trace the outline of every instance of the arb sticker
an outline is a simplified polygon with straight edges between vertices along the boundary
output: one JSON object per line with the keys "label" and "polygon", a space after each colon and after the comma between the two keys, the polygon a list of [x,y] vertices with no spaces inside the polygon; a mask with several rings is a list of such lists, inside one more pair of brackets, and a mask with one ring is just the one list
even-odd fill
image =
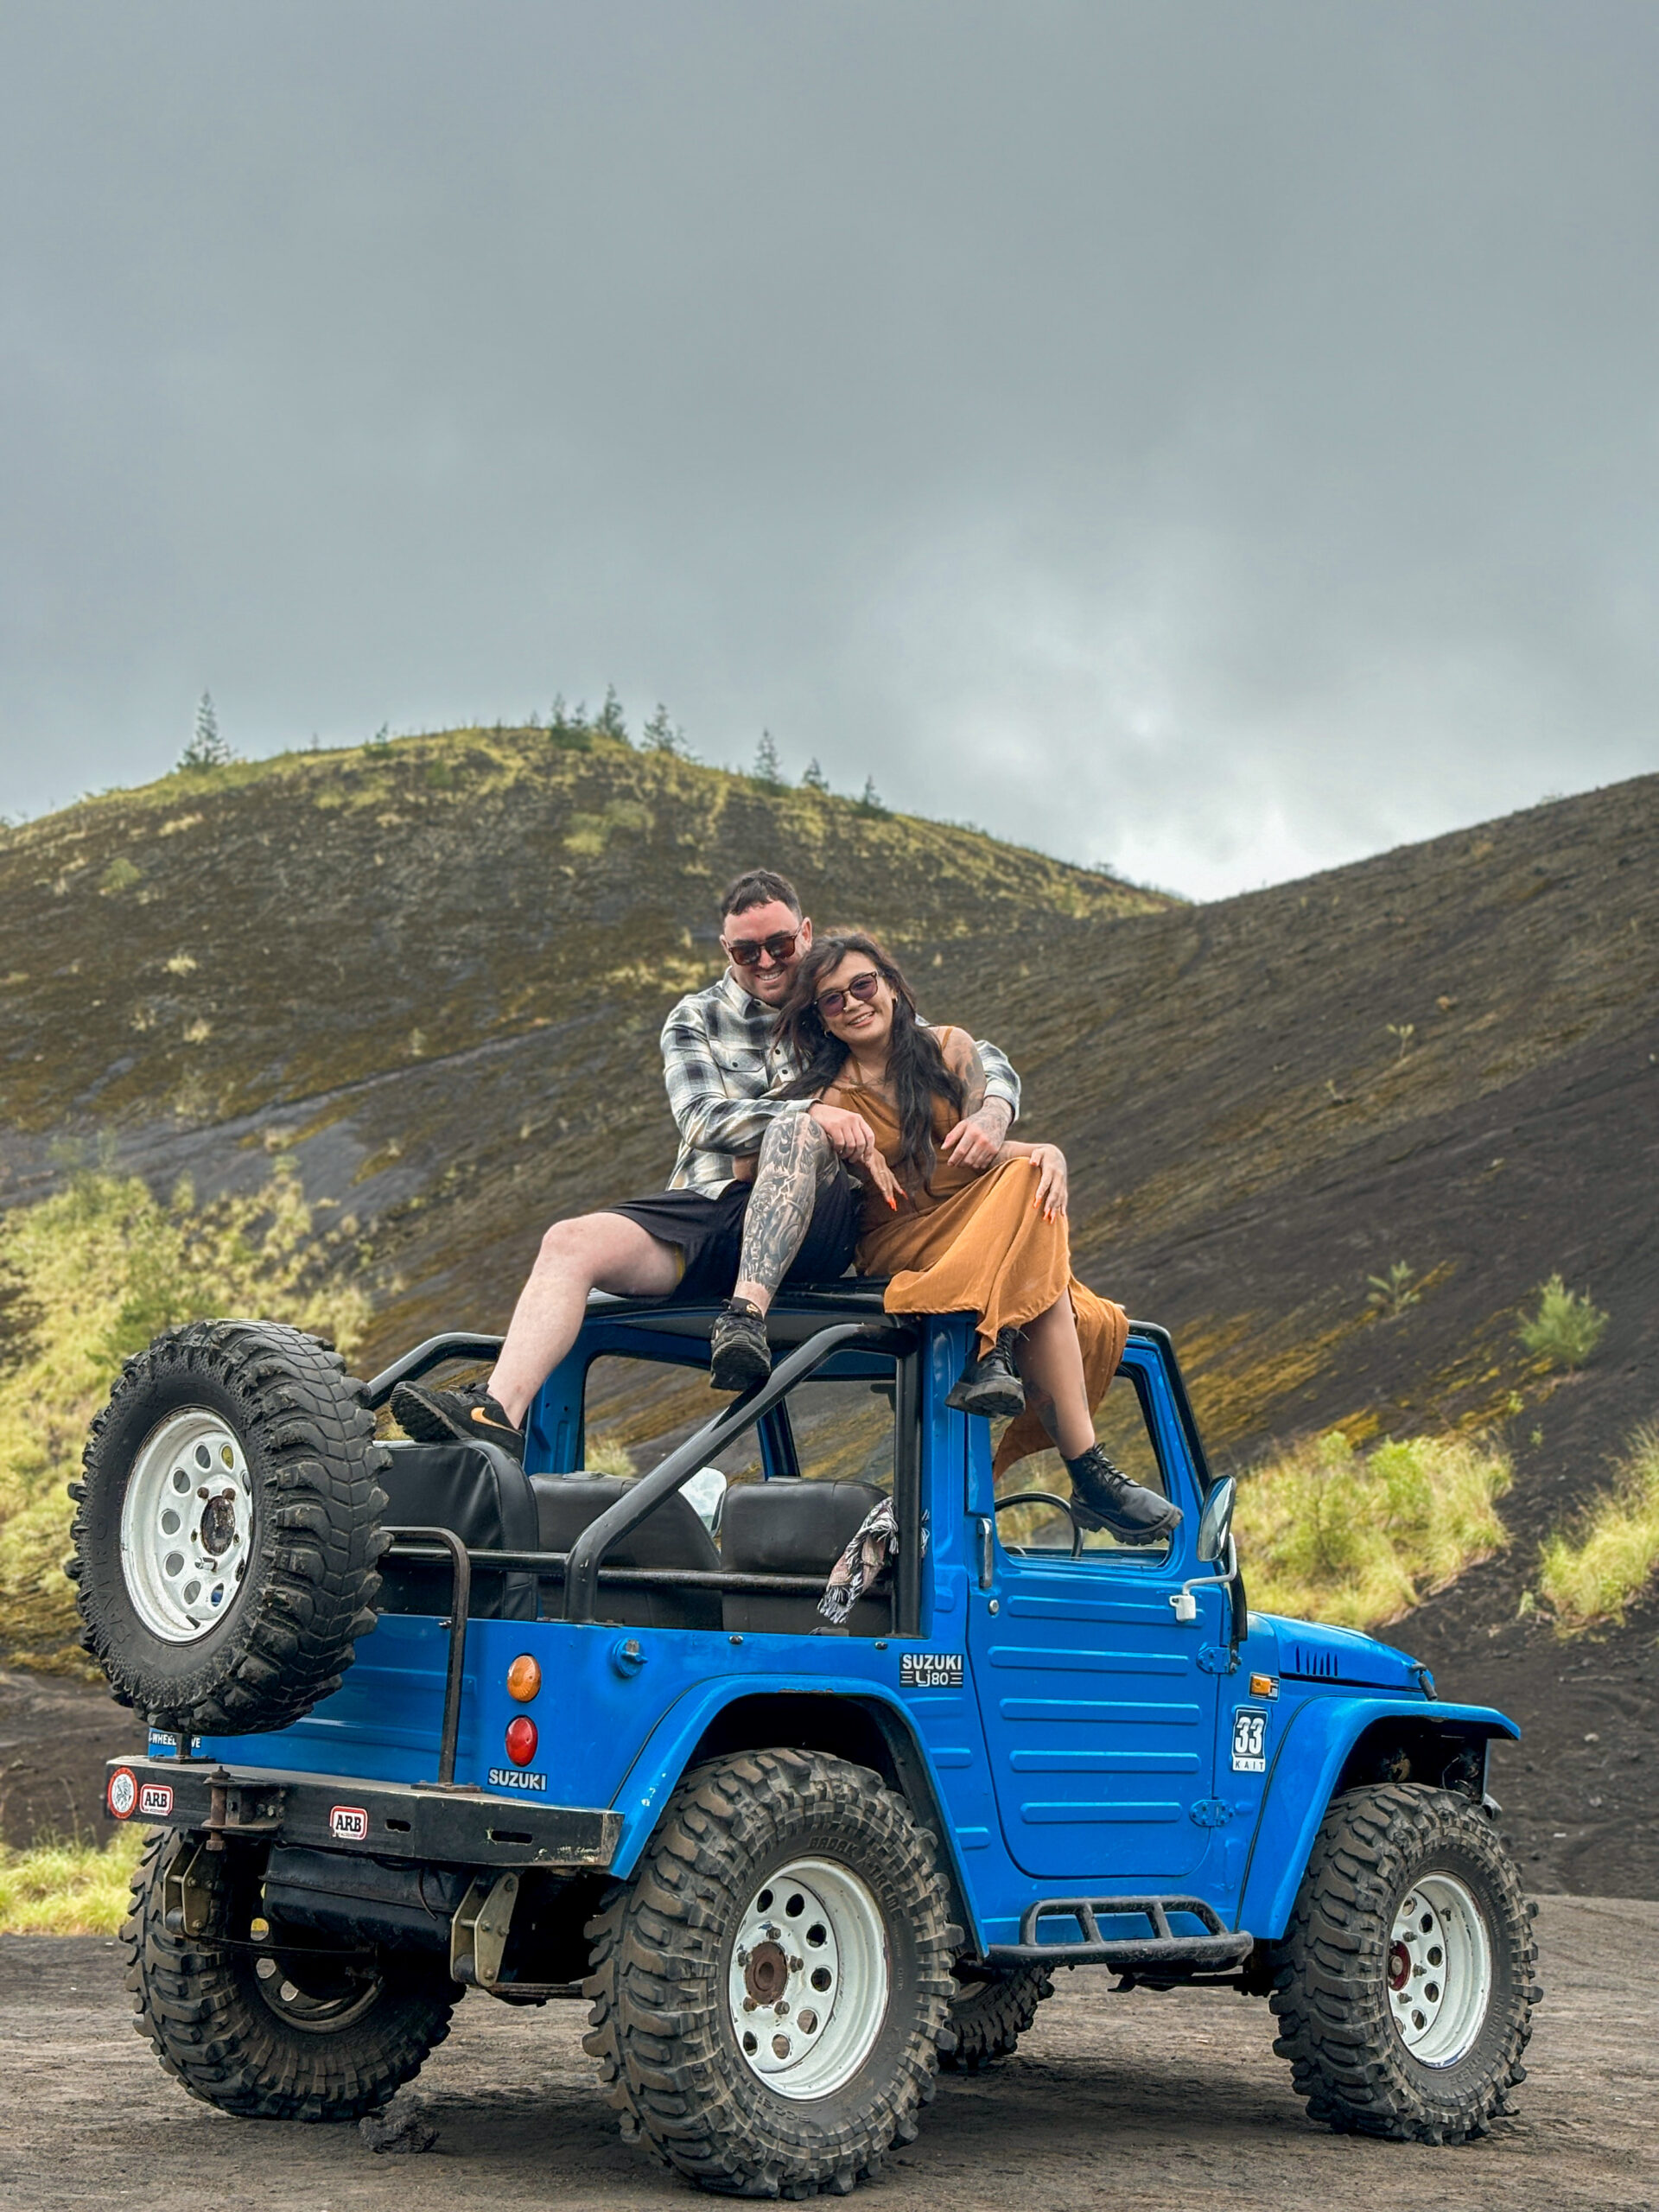
{"label": "arb sticker", "polygon": [[963,1688],[964,1675],[964,1654],[956,1652],[905,1651],[899,1655],[899,1687],[917,1688]]}
{"label": "arb sticker", "polygon": [[171,1784],[150,1782],[143,1784],[139,1791],[138,1809],[142,1815],[162,1820],[172,1813],[174,1802],[174,1791]]}
{"label": "arb sticker", "polygon": [[345,1841],[366,1840],[369,1832],[369,1818],[365,1808],[343,1805],[332,1807],[330,1816],[330,1834],[333,1838]]}
{"label": "arb sticker", "polygon": [[117,1820],[125,1820],[130,1817],[137,1803],[138,1787],[136,1777],[130,1770],[123,1767],[116,1769],[111,1775],[106,1788],[106,1800],[110,1812]]}
{"label": "arb sticker", "polygon": [[1245,1772],[1265,1772],[1264,1738],[1268,1716],[1265,1713],[1240,1707],[1235,1711],[1231,1749],[1231,1766],[1233,1770]]}

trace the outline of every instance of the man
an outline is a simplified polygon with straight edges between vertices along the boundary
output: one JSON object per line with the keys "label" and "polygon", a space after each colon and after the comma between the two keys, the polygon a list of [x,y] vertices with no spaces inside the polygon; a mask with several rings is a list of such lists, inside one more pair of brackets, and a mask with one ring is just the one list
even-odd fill
{"label": "man", "polygon": [[[874,1135],[860,1115],[827,1105],[783,1101],[772,1094],[794,1071],[772,1048],[771,1020],[813,938],[795,888],[776,872],[758,868],[741,874],[721,897],[720,943],[729,964],[716,982],[682,998],[667,1016],[661,1039],[669,1103],[680,1134],[679,1153],[666,1191],[550,1226],[519,1297],[493,1371],[485,1382],[446,1390],[409,1382],[394,1391],[391,1409],[407,1433],[423,1441],[485,1438],[522,1457],[525,1414],[541,1384],[575,1342],[590,1292],[729,1299],[735,1282],[756,1157],[769,1128],[783,1115],[809,1119],[839,1164],[874,1159]],[[810,1219],[792,1224],[787,1281],[833,1281],[850,1266],[857,1236],[860,1192],[849,1175],[840,1172],[817,1180]],[[988,1166],[1019,1109],[1019,1079],[997,1048],[981,1041],[987,1094],[978,1111],[950,1133],[943,1149],[968,1167]]]}

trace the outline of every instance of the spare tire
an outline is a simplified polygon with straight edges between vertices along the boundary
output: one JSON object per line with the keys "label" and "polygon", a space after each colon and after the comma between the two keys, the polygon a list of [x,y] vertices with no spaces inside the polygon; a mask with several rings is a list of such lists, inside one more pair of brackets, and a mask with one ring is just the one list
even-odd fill
{"label": "spare tire", "polygon": [[327,1342],[281,1324],[220,1319],[168,1331],[127,1363],[108,1404],[93,1422],[84,1456],[68,1574],[77,1582],[83,1644],[103,1667],[118,1701],[137,1707],[156,1726],[196,1734],[265,1732],[290,1725],[339,1686],[358,1637],[374,1625],[385,1497],[375,1478],[386,1461],[360,1384]]}

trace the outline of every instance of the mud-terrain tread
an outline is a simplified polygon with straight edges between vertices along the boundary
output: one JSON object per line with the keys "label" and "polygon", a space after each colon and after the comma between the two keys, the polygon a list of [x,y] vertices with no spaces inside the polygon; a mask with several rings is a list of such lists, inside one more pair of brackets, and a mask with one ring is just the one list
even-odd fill
{"label": "mud-terrain tread", "polygon": [[[933,2099],[939,2044],[950,2042],[950,1961],[962,1933],[951,1922],[934,1839],[874,1772],[838,1758],[788,1748],[735,1754],[696,1770],[682,1782],[630,1882],[613,1886],[587,1930],[593,1948],[584,1992],[593,2003],[584,2046],[598,2061],[625,2137],[644,2136],[661,2159],[707,2190],[734,2196],[801,2198],[825,2190],[842,2195],[877,2173],[890,2145],[915,2140],[920,2108]],[[833,2122],[762,2089],[728,2042],[721,1942],[756,1857],[783,1836],[812,1850],[883,1849],[906,1895],[905,1926],[917,1946],[914,2013],[886,2086],[857,2114]]]}
{"label": "mud-terrain tread", "polygon": [[[1511,1858],[1481,1810],[1458,1793],[1407,1784],[1382,1784],[1350,1790],[1334,1800],[1319,1832],[1286,1936],[1273,1948],[1274,1987],[1269,2000],[1280,2030],[1273,2048],[1288,2061],[1309,2116],[1337,2131],[1436,2144],[1460,2144],[1487,2133],[1492,2118],[1512,2111],[1507,2092],[1526,2077],[1521,2060],[1531,2033],[1531,2007],[1544,1993],[1536,1982],[1533,1915]],[[1393,2026],[1384,1992],[1385,1961],[1395,1903],[1407,1888],[1453,1849],[1485,1869],[1504,1926],[1494,1930],[1495,1948],[1507,1940],[1515,1947],[1506,2004],[1498,1958],[1488,2030],[1465,2059],[1446,2069],[1423,2067],[1412,2059]]]}
{"label": "mud-terrain tread", "polygon": [[133,2024],[168,2073],[195,2097],[235,2116],[319,2122],[351,2121],[381,2108],[448,2034],[453,2008],[462,1993],[440,1961],[416,1952],[393,1953],[385,1961],[391,1980],[375,2009],[333,2034],[289,2031],[251,1987],[249,1951],[219,1940],[230,1903],[229,1853],[219,1854],[209,1929],[200,1936],[173,1936],[162,1925],[162,1874],[172,1850],[192,1848],[190,1840],[160,1829],[150,1833],[131,1884],[131,1901],[120,1938],[126,1957],[125,1986],[135,1998]]}
{"label": "mud-terrain tread", "polygon": [[[376,1478],[389,1462],[359,1382],[330,1344],[293,1327],[264,1321],[211,1320],[168,1331],[126,1362],[109,1402],[93,1421],[83,1457],[83,1479],[69,1487],[77,1502],[70,1572],[83,1624],[82,1644],[105,1669],[116,1698],[162,1725],[201,1734],[267,1732],[289,1726],[340,1687],[357,1638],[374,1624],[379,1559],[389,1540],[378,1526],[387,1500]],[[231,1634],[213,1636],[194,1664],[169,1675],[134,1658],[122,1631],[134,1619],[118,1565],[120,1502],[137,1440],[130,1432],[147,1395],[184,1390],[197,1382],[229,1401],[254,1480],[254,1528],[249,1576],[225,1625]]]}
{"label": "mud-terrain tread", "polygon": [[1053,1994],[1054,1984],[1047,1967],[1029,1963],[1004,1968],[984,1978],[958,1980],[949,2023],[957,2039],[955,2050],[941,2051],[940,2067],[954,2072],[978,2072],[983,2066],[1015,2050],[1020,2036],[1033,2026],[1039,2003]]}

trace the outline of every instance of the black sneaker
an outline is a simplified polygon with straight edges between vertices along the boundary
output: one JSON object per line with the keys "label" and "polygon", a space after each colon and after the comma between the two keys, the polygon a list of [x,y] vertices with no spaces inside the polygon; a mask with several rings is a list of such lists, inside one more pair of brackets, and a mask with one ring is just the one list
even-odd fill
{"label": "black sneaker", "polygon": [[1014,1348],[1020,1332],[1012,1326],[999,1331],[990,1351],[970,1361],[947,1396],[946,1405],[968,1414],[999,1417],[1017,1415],[1025,1410],[1025,1389],[1014,1363]]}
{"label": "black sneaker", "polygon": [[524,1448],[524,1433],[512,1424],[499,1404],[481,1384],[465,1384],[454,1389],[440,1389],[416,1383],[400,1383],[391,1398],[391,1413],[410,1437],[420,1442],[486,1441],[502,1447],[522,1465]]}
{"label": "black sneaker", "polygon": [[1107,1529],[1126,1545],[1144,1546],[1161,1542],[1182,1522],[1181,1509],[1159,1493],[1128,1479],[1096,1444],[1083,1455],[1065,1461],[1073,1485],[1072,1511],[1080,1527]]}
{"label": "black sneaker", "polygon": [[771,1357],[763,1314],[747,1300],[733,1298],[722,1307],[711,1332],[710,1382],[715,1390],[739,1393],[765,1380],[771,1373]]}

